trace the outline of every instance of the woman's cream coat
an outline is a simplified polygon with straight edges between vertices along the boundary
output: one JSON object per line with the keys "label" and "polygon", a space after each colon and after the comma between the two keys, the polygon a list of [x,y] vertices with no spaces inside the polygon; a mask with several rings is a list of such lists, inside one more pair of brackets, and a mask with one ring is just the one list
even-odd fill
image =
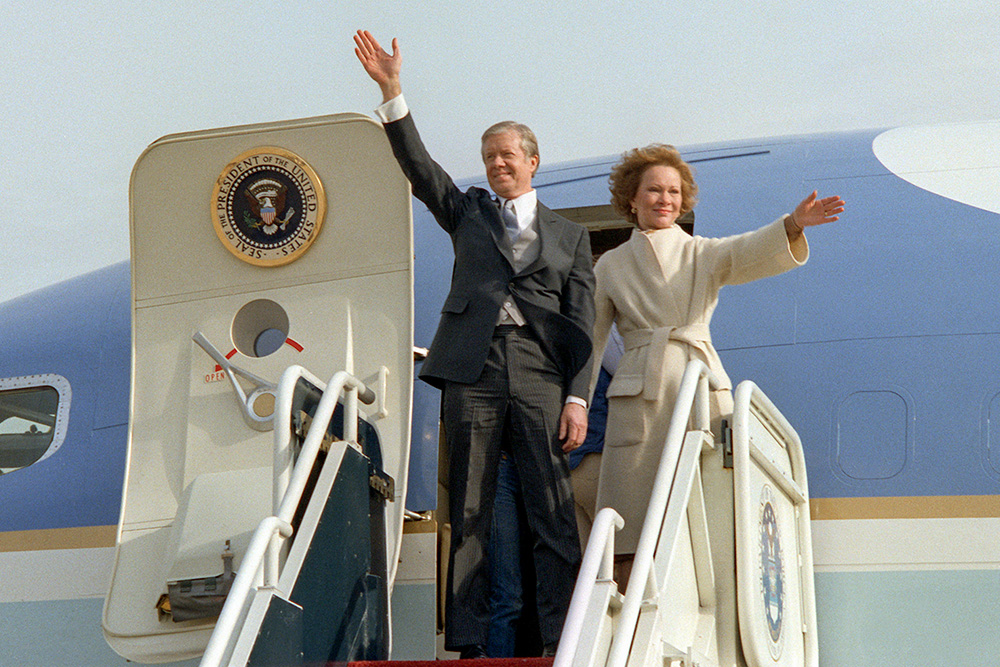
{"label": "woman's cream coat", "polygon": [[634,554],[681,378],[689,360],[696,358],[706,363],[721,383],[721,390],[712,393],[713,424],[732,410],[731,383],[711,342],[709,324],[722,285],[743,283],[781,273],[804,263],[808,257],[808,246],[803,234],[790,244],[782,218],[756,231],[720,239],[692,237],[677,227],[647,232],[635,231],[627,242],[603,255],[596,265],[595,320],[594,350],[603,350],[612,321],[616,322],[625,343],[625,353],[608,390],[609,410],[596,507],[613,507],[625,518],[625,527],[616,537],[616,553]]}

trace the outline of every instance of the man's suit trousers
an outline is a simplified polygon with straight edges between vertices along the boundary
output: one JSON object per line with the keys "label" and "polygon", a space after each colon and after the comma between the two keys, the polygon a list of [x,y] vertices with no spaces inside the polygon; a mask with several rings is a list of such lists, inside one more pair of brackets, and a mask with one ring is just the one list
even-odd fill
{"label": "man's suit trousers", "polygon": [[547,645],[558,641],[572,593],[581,557],[567,460],[557,436],[564,397],[564,380],[528,327],[500,326],[495,332],[483,373],[475,384],[447,383],[443,390],[442,415],[449,451],[450,518],[452,531],[445,616],[446,647],[452,650],[474,644],[486,644],[490,615],[490,571],[487,557],[500,448],[508,448],[516,463],[533,544],[532,549],[537,582],[536,600],[542,641]]}

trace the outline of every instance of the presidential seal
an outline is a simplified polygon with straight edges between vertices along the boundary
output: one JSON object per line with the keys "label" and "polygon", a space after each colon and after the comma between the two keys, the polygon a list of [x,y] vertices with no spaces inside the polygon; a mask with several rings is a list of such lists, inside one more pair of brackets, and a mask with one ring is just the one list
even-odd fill
{"label": "presidential seal", "polygon": [[322,184],[313,169],[300,157],[289,151],[274,147],[259,147],[243,153],[228,164],[216,181],[211,203],[215,231],[223,245],[239,259],[260,266],[280,266],[294,261],[303,255],[318,236],[325,214],[325,197]]}
{"label": "presidential seal", "polygon": [[778,522],[770,486],[764,485],[761,494],[760,517],[760,588],[767,631],[769,652],[773,660],[778,660],[782,652],[783,636],[782,629],[783,624],[785,577],[782,547],[779,536]]}

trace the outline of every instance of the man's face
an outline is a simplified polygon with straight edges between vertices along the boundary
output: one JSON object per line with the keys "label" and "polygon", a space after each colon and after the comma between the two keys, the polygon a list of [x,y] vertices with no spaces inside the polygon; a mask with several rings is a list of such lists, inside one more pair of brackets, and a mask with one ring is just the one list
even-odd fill
{"label": "man's face", "polygon": [[494,193],[506,199],[513,199],[531,190],[531,180],[539,161],[538,156],[527,157],[523,149],[520,136],[513,131],[493,135],[487,138],[482,147],[483,158],[488,182]]}

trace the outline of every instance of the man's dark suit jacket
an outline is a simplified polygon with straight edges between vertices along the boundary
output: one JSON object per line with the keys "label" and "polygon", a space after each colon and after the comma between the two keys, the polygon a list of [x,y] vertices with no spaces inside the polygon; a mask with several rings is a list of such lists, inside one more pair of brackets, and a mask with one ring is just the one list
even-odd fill
{"label": "man's dark suit jacket", "polygon": [[440,388],[447,381],[474,383],[482,372],[503,300],[510,294],[544,349],[562,372],[566,393],[587,399],[591,365],[594,282],[589,237],[585,227],[558,216],[539,202],[537,218],[540,252],[536,260],[517,273],[497,203],[488,191],[474,186],[463,193],[426,151],[410,114],[384,126],[393,151],[412,187],[413,194],[426,205],[443,229],[451,235],[455,256],[451,288],[444,304],[439,325],[419,377]]}

